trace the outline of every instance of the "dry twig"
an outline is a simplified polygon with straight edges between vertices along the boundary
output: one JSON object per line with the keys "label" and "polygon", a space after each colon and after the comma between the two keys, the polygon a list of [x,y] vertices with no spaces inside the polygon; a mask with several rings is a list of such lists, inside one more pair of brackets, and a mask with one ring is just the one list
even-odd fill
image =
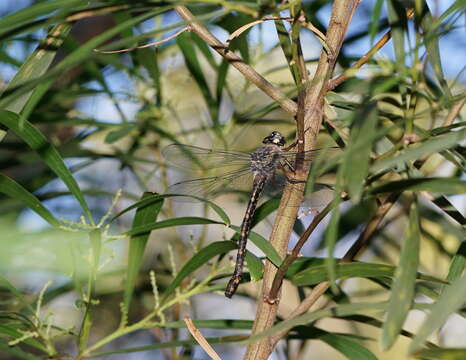
{"label": "dry twig", "polygon": [[207,341],[200,331],[196,327],[190,317],[186,317],[185,316],[184,321],[188,329],[193,337],[210,357],[211,359],[216,360],[221,360],[220,356],[217,354]]}

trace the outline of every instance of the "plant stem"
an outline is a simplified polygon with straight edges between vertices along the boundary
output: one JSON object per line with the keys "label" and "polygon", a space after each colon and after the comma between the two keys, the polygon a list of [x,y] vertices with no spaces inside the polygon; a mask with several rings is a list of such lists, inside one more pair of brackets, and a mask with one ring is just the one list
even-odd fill
{"label": "plant stem", "polygon": [[[323,116],[322,106],[328,83],[334,69],[336,58],[342,45],[344,36],[350,21],[359,2],[358,0],[336,0],[333,5],[332,13],[327,33],[327,43],[334,55],[330,57],[326,51],[322,51],[316,72],[310,85],[307,86],[304,104],[305,149],[308,150],[314,147],[321,124]],[[271,236],[270,241],[280,255],[284,257],[287,249],[289,240],[303,194],[304,184],[292,184],[288,183],[285,187]],[[275,322],[279,301],[272,303],[261,300],[259,302],[252,334],[256,334],[270,328]],[[256,342],[249,344],[245,359],[263,360],[268,359],[273,349],[273,345],[269,336]],[[264,298],[270,291],[277,269],[272,263],[266,262],[260,299]],[[297,176],[305,179],[309,170],[309,165],[301,170]],[[290,191],[293,187],[295,191]]]}
{"label": "plant stem", "polygon": [[266,94],[274,100],[287,112],[294,116],[297,111],[297,104],[286,96],[282,91],[273,85],[232,51],[225,44],[220,41],[203,25],[195,20],[194,15],[184,6],[178,5],[180,6],[175,6],[175,10],[181,17],[187,21],[192,31],[202,39],[241,73],[243,74],[245,78],[254,84]]}

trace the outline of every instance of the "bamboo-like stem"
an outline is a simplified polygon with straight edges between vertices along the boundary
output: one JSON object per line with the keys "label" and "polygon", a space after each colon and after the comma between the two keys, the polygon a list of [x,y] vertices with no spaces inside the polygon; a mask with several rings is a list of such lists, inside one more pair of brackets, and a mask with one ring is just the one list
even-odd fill
{"label": "bamboo-like stem", "polygon": [[[327,43],[332,52],[333,56],[329,56],[326,52],[322,51],[316,72],[310,85],[306,87],[304,106],[305,146],[306,150],[313,148],[320,128],[323,116],[322,108],[324,96],[327,90],[329,80],[333,72],[336,58],[342,45],[343,39],[350,21],[359,2],[358,0],[336,0],[333,6],[331,18],[327,33]],[[303,197],[304,184],[294,184],[288,183],[285,187],[272,232],[270,241],[280,255],[284,257],[287,251],[288,243],[296,217],[298,209]],[[259,301],[258,308],[253,328],[254,335],[270,328],[275,322],[279,301],[271,303],[266,301]],[[249,344],[245,358],[249,360],[267,360],[274,348],[270,336],[255,342]],[[269,294],[277,269],[272,263],[266,262],[261,293],[263,299]],[[297,171],[298,180],[306,177],[309,170],[309,166],[304,166],[302,171]]]}
{"label": "bamboo-like stem", "polygon": [[297,111],[297,104],[286,96],[282,91],[273,85],[232,51],[223,43],[219,40],[203,25],[199,22],[195,21],[194,15],[184,6],[179,5],[175,6],[175,10],[181,17],[187,21],[192,31],[202,39],[241,73],[242,73],[245,78],[254,84],[266,94],[275,101],[287,112],[294,116]]}

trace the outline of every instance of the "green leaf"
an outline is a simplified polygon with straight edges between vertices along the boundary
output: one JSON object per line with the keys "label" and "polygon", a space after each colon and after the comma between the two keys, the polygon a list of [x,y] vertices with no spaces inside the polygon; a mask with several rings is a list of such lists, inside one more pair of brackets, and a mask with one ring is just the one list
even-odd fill
{"label": "green leaf", "polygon": [[346,335],[327,333],[318,338],[323,341],[337,350],[344,355],[347,359],[354,360],[377,360],[377,358],[372,352],[362,345],[355,341],[351,339]]}
{"label": "green leaf", "polygon": [[117,130],[110,131],[105,137],[105,142],[110,144],[115,142],[131,134],[131,131],[136,128],[136,124],[125,124],[121,126],[120,127],[119,125]]}
{"label": "green leaf", "polygon": [[29,209],[33,211],[40,216],[52,226],[58,228],[60,225],[58,220],[52,215],[48,209],[43,206],[39,199],[38,199],[31,193],[24,188],[19,184],[12,179],[0,173],[0,191],[6,195],[12,198],[20,201],[24,203]]}
{"label": "green leaf", "polygon": [[422,191],[435,192],[445,194],[462,194],[466,193],[466,182],[459,179],[451,178],[410,178],[412,179],[407,179],[395,181],[391,181],[378,186],[370,190],[371,194],[387,193],[405,191],[409,190],[412,191]]}
{"label": "green leaf", "polygon": [[[92,353],[91,356],[95,358],[113,354],[119,354],[137,352],[167,348],[185,347],[194,345],[198,345],[198,342],[194,339],[189,340],[180,340],[165,342],[158,343],[153,345],[143,346],[118,350],[105,352],[96,353]],[[232,335],[234,336],[212,337],[207,337],[206,340],[209,344],[213,344],[217,343],[221,344],[224,343],[237,342],[247,337],[246,335]]]}
{"label": "green leaf", "polygon": [[260,259],[252,253],[248,251],[247,250],[245,258],[247,263],[247,266],[250,273],[251,279],[253,281],[257,281],[261,279],[263,274],[263,265]]}
{"label": "green leaf", "polygon": [[[0,353],[9,354],[11,357],[11,359],[15,359],[20,360],[18,359],[31,360],[39,360],[43,359],[43,356],[37,356],[25,351],[18,347],[13,347],[2,341],[0,343]],[[18,337],[21,337],[21,333],[18,333]]]}
{"label": "green leaf", "polygon": [[335,247],[338,237],[338,233],[340,218],[340,210],[339,205],[341,202],[341,196],[336,195],[333,201],[331,216],[330,220],[324,235],[324,240],[327,247],[327,252],[328,256],[325,260],[325,265],[329,276],[329,280],[331,284],[332,290],[336,290],[336,286],[335,282],[336,278],[336,260],[334,257],[334,253]]}
{"label": "green leaf", "polygon": [[132,236],[141,234],[149,232],[153,230],[170,227],[193,225],[221,224],[226,225],[222,222],[221,222],[205,218],[197,217],[177,217],[179,218],[174,218],[151,223],[134,227],[130,230],[123,234],[127,236]]}
{"label": "green leaf", "polygon": [[371,102],[356,111],[353,117],[349,144],[345,150],[343,164],[343,177],[346,183],[350,197],[354,202],[359,202],[368,173],[370,156],[372,149],[372,143],[367,143],[374,133],[377,126],[378,115],[376,102]]}
{"label": "green leaf", "polygon": [[64,71],[79,63],[89,59],[96,54],[94,50],[106,41],[117,35],[126,29],[131,27],[149,18],[157,15],[171,8],[172,7],[167,6],[159,7],[152,11],[148,11],[141,15],[133,17],[92,38],[84,44],[82,44],[69,54],[59,63],[47,72],[41,76],[31,79],[24,83],[19,87],[5,93],[4,95],[10,97],[10,95],[16,97],[37,87],[37,85],[59,77]]}
{"label": "green leaf", "polygon": [[[357,277],[364,278],[393,277],[395,272],[396,267],[388,265],[371,263],[355,262],[349,263],[341,263],[336,265],[336,279]],[[298,272],[291,276],[291,281],[298,286],[309,286],[317,284],[321,282],[329,280],[327,265],[317,263],[317,265],[312,265],[304,270]],[[422,280],[445,283],[442,280],[426,275],[420,273],[416,275],[419,280]],[[311,261],[312,264],[316,261]]]}
{"label": "green leaf", "polygon": [[269,199],[258,207],[255,211],[253,217],[251,221],[251,226],[252,228],[263,220],[273,212],[277,209],[280,203],[280,199],[278,198],[273,198]]}
{"label": "green leaf", "polygon": [[[138,235],[131,236],[128,255],[128,263],[126,271],[126,278],[124,288],[124,303],[127,310],[129,310],[134,288],[139,271],[142,265],[143,256],[150,232],[146,232]],[[140,226],[144,226],[155,222],[160,211],[163,205],[164,199],[160,198],[159,200],[148,204],[147,206],[138,207],[133,221],[132,228],[136,228]],[[143,200],[148,197],[152,197],[154,194],[149,192],[145,192],[140,199]]]}
{"label": "green leaf", "polygon": [[217,74],[216,98],[217,103],[221,104],[222,98],[223,90],[225,86],[228,72],[230,65],[228,61],[223,58],[218,69]]}
{"label": "green leaf", "polygon": [[376,161],[371,167],[371,171],[375,172],[385,170],[397,165],[403,165],[405,161],[410,161],[418,159],[432,153],[436,153],[441,151],[447,149],[457,146],[459,142],[466,138],[466,129],[455,131],[453,131],[446,135],[434,137],[422,142],[421,144],[408,147],[407,150],[403,151],[400,155]]}
{"label": "green leaf", "polygon": [[22,303],[22,306],[26,307],[33,315],[35,311],[31,306],[20,290],[16,289],[7,279],[0,274],[0,286],[8,290],[17,300],[18,301]]}
{"label": "green leaf", "polygon": [[236,245],[230,241],[222,241],[210,244],[202,249],[196,254],[185,264],[176,277],[168,287],[165,291],[161,300],[161,303],[164,303],[186,277],[192,274],[196,270],[215,256],[226,253],[234,249]]}
{"label": "green leaf", "polygon": [[[198,328],[221,329],[240,329],[247,330],[252,328],[253,324],[253,320],[245,320],[223,319],[212,319],[208,320],[193,320],[194,325]],[[173,322],[167,322],[163,324],[163,328],[186,328],[186,323],[183,321],[175,321]]]}
{"label": "green leaf", "polygon": [[381,341],[382,349],[386,350],[390,348],[396,340],[401,331],[414,299],[415,291],[415,285],[417,270],[419,259],[419,244],[420,240],[419,225],[419,217],[415,198],[410,210],[408,229],[402,247],[400,257],[400,261],[396,271],[394,280],[392,285],[388,309],[385,315],[385,319]]}
{"label": "green leaf", "polygon": [[158,52],[148,48],[137,49],[137,58],[140,64],[144,66],[153,81],[154,87],[157,91],[156,98],[156,105],[159,106],[162,104],[161,74],[158,64]]}
{"label": "green leaf", "polygon": [[0,19],[0,37],[5,35],[5,33],[9,32],[16,27],[24,26],[25,23],[32,22],[37,18],[58,10],[68,9],[72,9],[78,6],[87,4],[88,0],[57,0],[51,1],[34,3],[18,11],[12,13]]}
{"label": "green leaf", "polygon": [[448,274],[446,279],[451,282],[455,280],[460,277],[464,270],[466,265],[466,238],[465,236],[460,244],[456,253],[453,257],[451,261]]}
{"label": "green leaf", "polygon": [[466,302],[466,273],[447,286],[436,302],[431,308],[431,312],[420,327],[415,337],[409,347],[409,353],[411,354],[415,353],[420,349],[431,333],[442,326],[450,315],[463,307]]}
{"label": "green leaf", "polygon": [[177,38],[177,43],[184,56],[185,62],[188,69],[199,88],[207,105],[212,118],[214,124],[218,125],[218,117],[217,111],[218,109],[216,101],[212,95],[207,81],[203,73],[202,69],[198,60],[197,54],[193,45],[192,37],[196,35],[185,33],[181,33]]}
{"label": "green leaf", "polygon": [[[71,29],[71,24],[60,24],[51,29],[45,40],[39,44],[37,48],[28,58],[23,64],[12,80],[8,84],[6,91],[10,90],[18,86],[22,83],[39,77],[47,71],[53,60],[58,50]],[[34,103],[28,107],[34,107],[45,92],[51,86],[51,81],[39,83],[35,89],[23,94],[19,97],[11,96],[14,98],[6,97],[0,98],[0,108],[19,114],[30,99]]]}
{"label": "green leaf", "polygon": [[123,210],[113,217],[110,222],[113,222],[117,218],[127,212],[140,207],[145,206],[153,202],[157,202],[161,199],[172,197],[178,197],[180,196],[193,198],[200,201],[205,203],[215,211],[219,217],[223,220],[226,225],[229,225],[231,222],[228,216],[224,210],[220,207],[211,201],[199,197],[193,196],[182,195],[172,194],[156,194],[145,199],[139,201]]}
{"label": "green leaf", "polygon": [[381,302],[377,303],[358,303],[337,305],[337,306],[315,311],[281,322],[267,330],[252,336],[242,343],[254,342],[265,337],[270,336],[281,331],[290,329],[296,326],[309,324],[317,320],[328,317],[337,317],[353,315],[366,315],[383,311],[387,306],[389,302]]}
{"label": "green leaf", "polygon": [[19,116],[12,112],[0,110],[0,123],[2,124],[14,132],[33,149],[50,168],[65,184],[78,201],[87,217],[92,221],[92,215],[89,209],[82,193],[76,181],[66,166],[60,155],[53,145],[49,142],[40,131],[27,121],[24,122],[24,126],[20,127],[19,124]]}
{"label": "green leaf", "polygon": [[372,44],[376,35],[378,31],[378,26],[380,19],[381,11],[384,0],[376,0],[376,2],[373,7],[371,14],[371,19],[369,25],[369,30],[370,40],[371,44]]}
{"label": "green leaf", "polygon": [[[263,237],[255,232],[251,231],[248,237],[248,239],[256,245],[264,254],[274,265],[278,266],[282,263],[282,259],[273,246]],[[233,225],[229,226],[239,234],[240,232],[240,227]]]}
{"label": "green leaf", "polygon": [[439,45],[439,39],[441,35],[438,30],[434,23],[434,19],[431,13],[427,4],[426,3],[422,5],[422,17],[420,25],[423,31],[423,38],[425,45],[427,55],[428,59],[431,64],[436,77],[442,88],[444,92],[447,97],[451,98],[451,93],[447,82],[444,76],[441,59]]}
{"label": "green leaf", "polygon": [[425,349],[418,352],[413,355],[417,358],[425,360],[462,360],[466,359],[466,348],[435,348],[433,349]]}
{"label": "green leaf", "polygon": [[388,17],[391,28],[391,35],[394,48],[397,65],[397,70],[398,68],[402,74],[404,72],[405,64],[405,57],[406,53],[405,46],[405,32],[407,28],[407,24],[406,11],[402,3],[398,0],[388,0],[387,3]]}

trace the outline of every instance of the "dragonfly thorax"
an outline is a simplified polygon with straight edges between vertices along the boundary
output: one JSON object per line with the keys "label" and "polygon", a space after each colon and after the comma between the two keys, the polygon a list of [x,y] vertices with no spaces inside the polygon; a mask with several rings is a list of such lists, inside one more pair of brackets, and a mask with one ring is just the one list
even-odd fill
{"label": "dragonfly thorax", "polygon": [[261,175],[259,176],[269,177],[273,175],[278,166],[279,166],[282,152],[281,146],[278,146],[274,144],[268,144],[259,148],[251,154],[251,170],[254,176]]}

